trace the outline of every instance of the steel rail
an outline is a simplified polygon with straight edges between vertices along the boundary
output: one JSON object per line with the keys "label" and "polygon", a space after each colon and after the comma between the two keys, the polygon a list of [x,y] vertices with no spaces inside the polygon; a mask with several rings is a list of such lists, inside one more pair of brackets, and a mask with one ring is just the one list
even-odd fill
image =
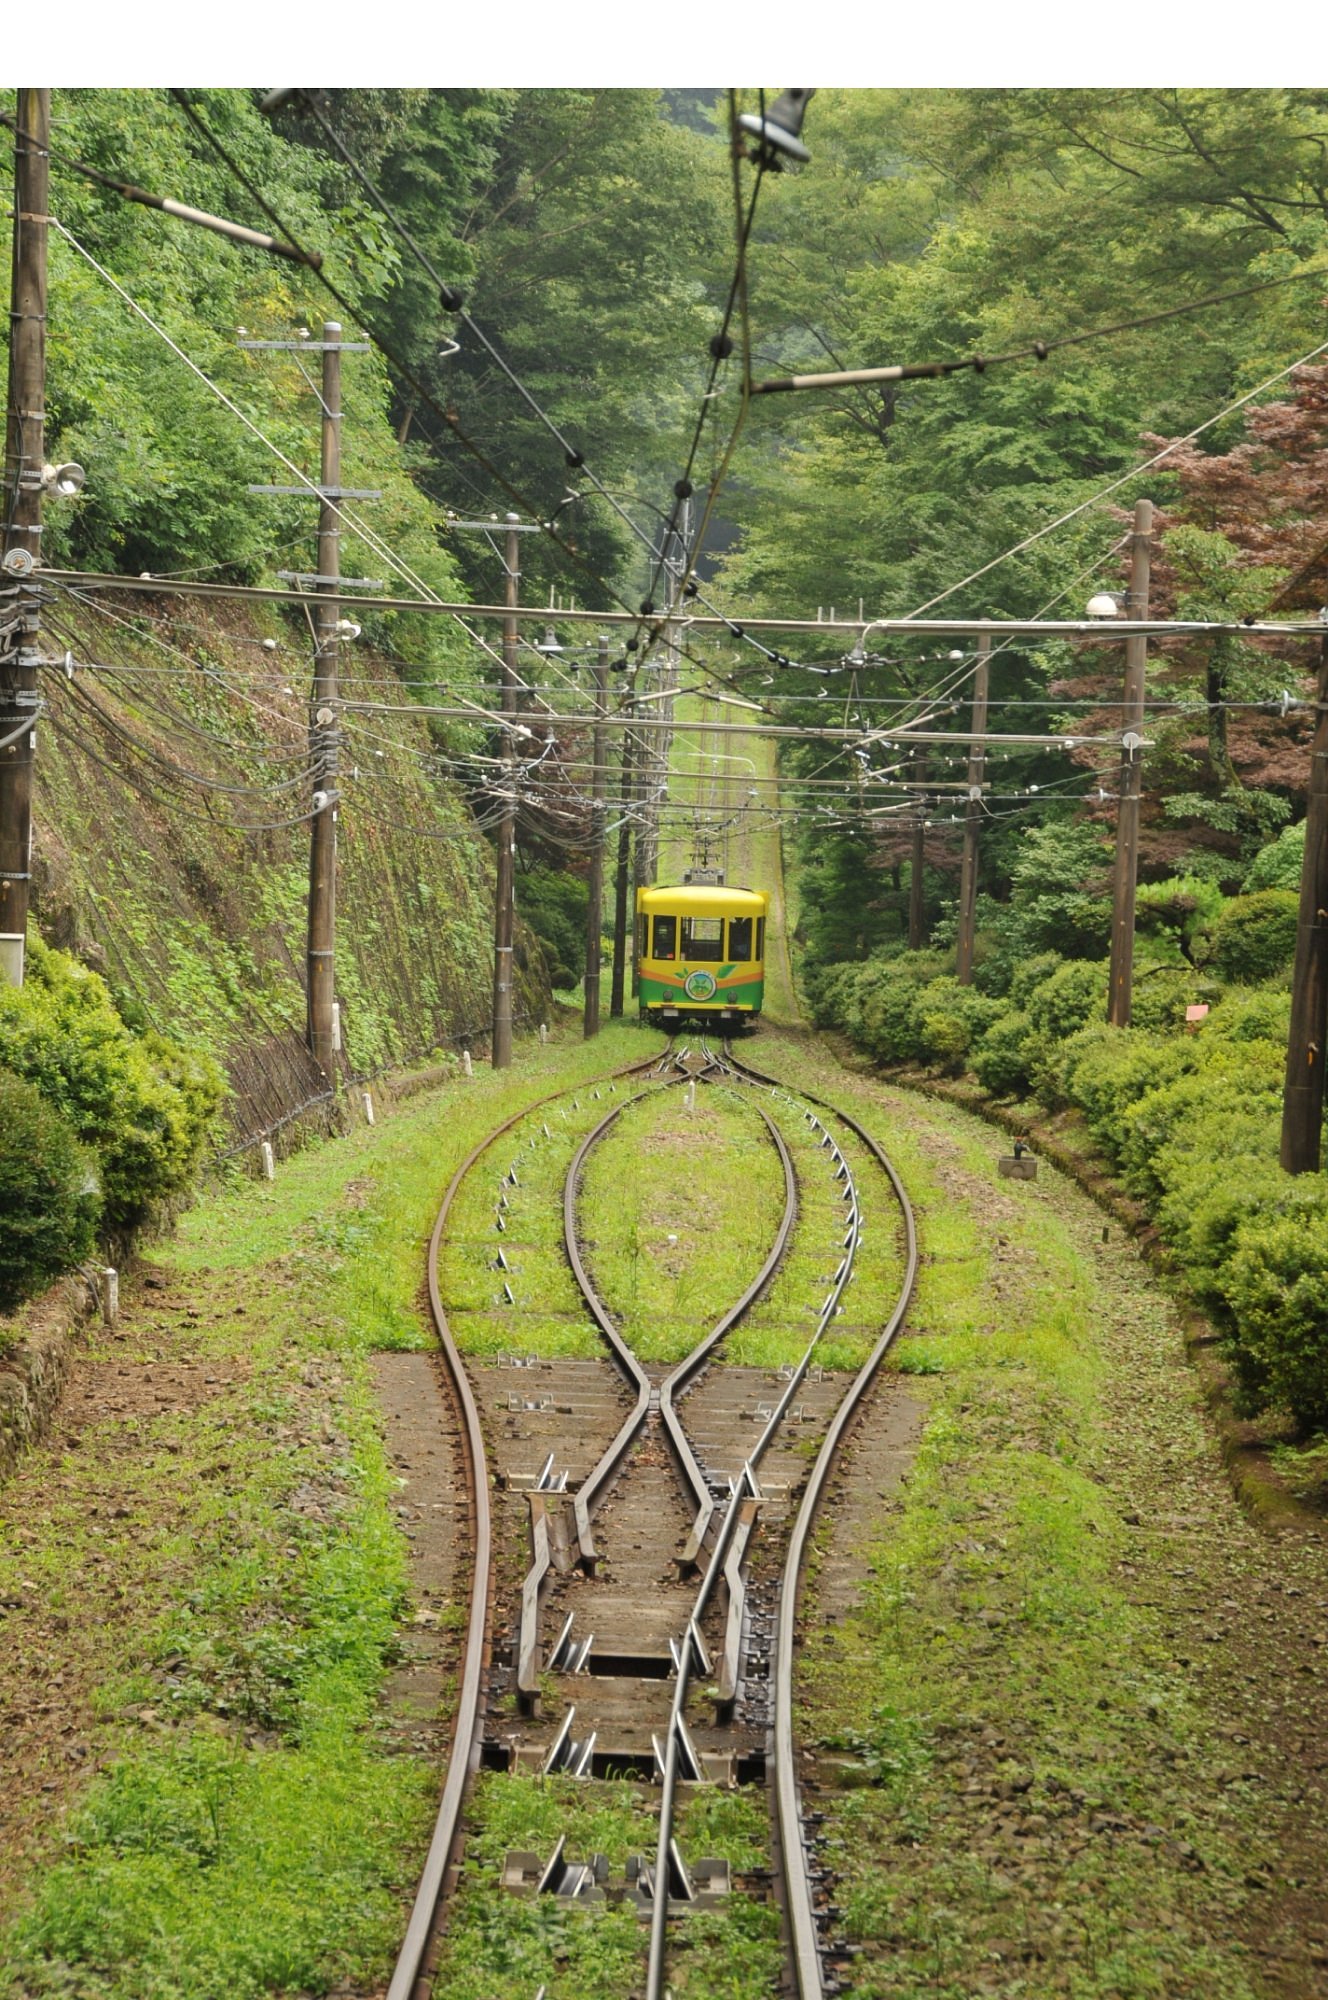
{"label": "steel rail", "polygon": [[613,1108],[583,1139],[568,1169],[564,1185],[564,1245],[573,1275],[591,1314],[627,1377],[636,1386],[637,1400],[616,1435],[572,1499],[582,1565],[593,1571],[596,1558],[590,1521],[591,1510],[645,1422],[652,1402],[652,1387],[648,1375],[622,1337],[595,1290],[582,1260],[576,1229],[576,1209],[581,1175],[589,1152],[627,1106],[646,1094],[642,1093]]}
{"label": "steel rail", "polygon": [[[850,1167],[836,1147],[836,1157],[844,1172],[851,1211],[846,1250],[830,1290],[818,1313],[815,1332],[733,1486],[729,1502],[678,1653],[679,1663],[667,1737],[645,1994],[647,2000],[664,2000],[668,1911],[667,1882],[682,1726],[692,1670],[705,1662],[699,1627],[749,1501],[761,1498],[755,1470],[777,1432],[810,1367],[817,1345],[834,1317],[851,1274],[860,1233],[860,1206]],[[720,1071],[738,1075],[742,1066],[734,1066],[726,1048],[723,1058],[713,1058],[703,1043],[703,1052]],[[809,1992],[822,1992],[819,1984]]]}
{"label": "steel rail", "polygon": [[[715,1502],[674,1405],[674,1396],[688,1385],[715,1347],[762,1296],[782,1261],[798,1214],[797,1180],[786,1139],[760,1105],[755,1106],[775,1147],[784,1174],[784,1212],[770,1252],[753,1282],[700,1344],[665,1377],[659,1389],[660,1412],[671,1442],[698,1499],[698,1514],[679,1566],[689,1569],[699,1556],[715,1511]],[[708,1081],[708,1066],[700,1075]]]}
{"label": "steel rail", "polygon": [[[493,1553],[492,1517],[487,1462],[478,1408],[467,1372],[444,1310],[438,1276],[438,1257],[449,1213],[462,1183],[479,1159],[515,1125],[579,1086],[569,1086],[522,1107],[479,1142],[456,1169],[444,1195],[428,1245],[427,1276],[430,1310],[462,1419],[463,1456],[474,1529],[473,1571],[459,1696],[446,1778],[435,1824],[406,1929],[385,2000],[420,2000],[421,1973],[456,1853],[462,1810],[470,1776],[478,1766],[481,1733],[484,1659],[489,1639]],[[653,1055],[646,1063],[631,1065],[613,1075],[631,1075],[654,1064]]]}
{"label": "steel rail", "polygon": [[[583,1140],[570,1166],[564,1188],[564,1242],[573,1275],[592,1316],[637,1391],[637,1403],[573,1499],[578,1541],[586,1567],[595,1562],[590,1516],[605,1486],[619,1467],[646,1420],[656,1396],[647,1374],[620,1334],[585,1267],[576,1230],[576,1214],[580,1180],[587,1157],[622,1113],[648,1093],[640,1093],[613,1108]],[[773,1246],[755,1279],[700,1343],[666,1377],[658,1390],[658,1405],[673,1452],[697,1504],[697,1519],[682,1560],[689,1565],[695,1560],[708,1527],[715,1502],[673,1404],[673,1395],[698,1370],[713,1349],[761,1296],[782,1260],[797,1213],[796,1178],[787,1146],[774,1123],[760,1106],[756,1107],[778,1152],[784,1176],[785,1208]],[[699,1074],[683,1071],[670,1079],[665,1088],[706,1078],[710,1062]]]}
{"label": "steel rail", "polygon": [[[898,1300],[885,1327],[835,1413],[814,1462],[790,1536],[782,1581],[777,1624],[774,1685],[775,1721],[776,1807],[798,2000],[820,2000],[825,1990],[811,1887],[807,1872],[794,1753],[792,1686],[799,1589],[806,1546],[827,1479],[846,1430],[902,1324],[912,1296],[917,1267],[917,1233],[912,1209],[898,1172],[877,1141],[850,1114],[812,1092],[800,1091],[799,1095],[835,1116],[856,1135],[888,1176],[900,1205],[905,1235],[905,1273]],[[761,1086],[779,1087],[777,1081],[729,1056],[735,1071]]]}

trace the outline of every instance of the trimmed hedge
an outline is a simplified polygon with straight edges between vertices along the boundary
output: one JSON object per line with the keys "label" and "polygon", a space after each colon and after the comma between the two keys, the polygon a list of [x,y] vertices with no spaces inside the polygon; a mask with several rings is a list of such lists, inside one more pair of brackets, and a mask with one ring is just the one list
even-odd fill
{"label": "trimmed hedge", "polygon": [[[1290,1177],[1277,1163],[1289,1001],[1287,991],[1245,984],[1222,988],[1174,961],[1142,965],[1136,973],[1134,1027],[1120,1031],[1105,1022],[1107,966],[1042,952],[1012,966],[1000,999],[958,987],[934,954],[913,954],[829,969],[819,977],[817,1019],[842,1026],[861,1047],[884,1063],[926,1065],[949,1074],[966,1064],[986,1091],[997,1097],[1034,1093],[1047,1107],[1077,1106],[1094,1140],[1128,1188],[1147,1203],[1168,1246],[1222,1332],[1245,1408],[1283,1407],[1303,1426],[1328,1425],[1328,1185],[1322,1175]],[[1248,980],[1283,964],[1295,942],[1296,897],[1271,887],[1225,901],[1208,934],[1215,959]],[[1197,1034],[1183,1032],[1184,1006],[1201,992],[1212,1010]]]}

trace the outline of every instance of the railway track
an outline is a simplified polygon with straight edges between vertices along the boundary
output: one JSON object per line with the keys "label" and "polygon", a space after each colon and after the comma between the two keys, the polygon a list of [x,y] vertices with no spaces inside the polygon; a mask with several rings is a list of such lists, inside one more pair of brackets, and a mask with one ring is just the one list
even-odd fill
{"label": "railway track", "polygon": [[[603,1866],[570,1860],[560,1839],[552,1856],[509,1855],[506,1887],[584,1900],[630,1899],[650,1925],[644,1977],[629,1990],[663,2000],[679,1916],[725,1896],[728,1868],[684,1856],[675,1831],[680,1788],[692,1783],[768,1784],[775,1832],[770,1878],[787,1942],[787,1991],[804,2000],[839,1990],[845,1953],[803,1823],[794,1757],[793,1672],[801,1579],[811,1530],[831,1466],[905,1315],[917,1260],[911,1209],[891,1162],[856,1120],[803,1092],[795,1096],[723,1047],[700,1045],[621,1074],[601,1088],[615,1100],[598,1116],[564,1093],[590,1125],[578,1140],[562,1181],[562,1247],[580,1298],[603,1343],[603,1358],[461,1357],[440,1285],[440,1257],[462,1188],[521,1126],[532,1154],[556,1136],[542,1112],[571,1123],[567,1103],[554,1097],[502,1124],[464,1161],[446,1192],[429,1246],[430,1304],[461,1418],[473,1533],[470,1604],[452,1753],[434,1833],[387,2000],[428,2000],[464,1851],[469,1788],[480,1767],[581,1777],[629,1776],[659,1790],[654,1853],[636,1856],[622,1885],[606,1884]],[[714,1090],[748,1106],[779,1166],[783,1211],[756,1277],[672,1367],[639,1358],[595,1284],[593,1231],[581,1209],[586,1166],[620,1121],[658,1092]],[[799,1233],[799,1184],[814,1194],[819,1228],[834,1218],[834,1269],[806,1325],[799,1358],[775,1370],[717,1365],[725,1340],[766,1295]],[[851,1382],[817,1362],[855,1273],[867,1199],[891,1201],[901,1249],[899,1292]],[[518,1229],[516,1161],[501,1183],[494,1230]],[[494,1267],[511,1267],[500,1246]]]}

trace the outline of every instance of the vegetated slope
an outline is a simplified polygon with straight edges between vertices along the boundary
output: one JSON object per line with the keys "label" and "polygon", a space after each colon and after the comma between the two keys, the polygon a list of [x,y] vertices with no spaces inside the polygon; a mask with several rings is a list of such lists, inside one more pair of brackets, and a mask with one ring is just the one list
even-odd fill
{"label": "vegetated slope", "polygon": [[[270,1127],[325,1086],[303,1045],[305,924],[311,780],[306,753],[308,646],[281,625],[256,626],[239,607],[227,606],[224,627],[207,606],[185,605],[167,622],[157,601],[138,600],[113,624],[87,616],[73,657],[102,665],[47,678],[49,716],[40,733],[35,813],[34,914],[44,935],[102,971],[130,1023],[155,1026],[217,1056],[233,1085],[232,1122],[241,1138]],[[491,993],[492,857],[456,785],[439,777],[425,719],[403,714],[346,721],[340,780],[337,970],[345,1076],[372,1073],[487,1032]],[[356,695],[402,704],[407,700],[391,668],[364,651],[346,652]],[[516,1013],[531,1016],[545,994],[542,960],[519,951]]]}

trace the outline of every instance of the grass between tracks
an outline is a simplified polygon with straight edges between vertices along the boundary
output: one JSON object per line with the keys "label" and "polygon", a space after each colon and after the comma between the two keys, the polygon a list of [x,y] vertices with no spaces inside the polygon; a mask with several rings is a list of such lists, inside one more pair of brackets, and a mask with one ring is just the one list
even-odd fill
{"label": "grass between tracks", "polygon": [[628,1108],[588,1159],[582,1190],[587,1265],[623,1335],[644,1362],[673,1363],[683,1358],[756,1277],[771,1248],[784,1211],[784,1181],[777,1154],[752,1105],[713,1085],[680,1086],[659,1093]]}
{"label": "grass between tracks", "polygon": [[[647,1935],[645,1923],[628,1901],[561,1906],[555,1898],[514,1897],[495,1888],[507,1852],[528,1850],[545,1863],[563,1835],[568,1858],[580,1861],[602,1853],[608,1864],[608,1890],[622,1888],[628,1855],[644,1855],[653,1864],[658,1833],[657,1793],[624,1781],[581,1781],[485,1774],[479,1781],[471,1815],[473,1833],[438,1972],[438,1990],[453,2000],[494,2000],[494,1996],[533,1994],[542,1983],[567,2000],[614,2000],[639,1989]],[[669,1962],[670,1990],[691,2000],[763,2000],[777,1988],[780,1953],[777,1913],[763,1900],[738,1887],[718,1910],[699,1911],[675,1926]],[[769,1852],[765,1798],[761,1792],[726,1793],[712,1787],[684,1788],[676,1830],[688,1861],[715,1855],[727,1857],[736,1873],[764,1866]]]}
{"label": "grass between tracks", "polygon": [[[818,1626],[813,1579],[799,1685],[800,1728],[822,1785],[827,1849],[845,1933],[861,1947],[850,1988],[865,2000],[968,2000],[975,1995],[1245,2000],[1262,1989],[1238,1941],[1240,1910],[1262,1867],[1277,1868],[1256,1793],[1229,1769],[1231,1727],[1216,1741],[1202,1685],[1137,1587],[1130,1490],[1163,1513],[1195,1505],[1191,1471],[1210,1451],[1162,1294],[1122,1250],[1112,1297],[1104,1297],[1095,1212],[1051,1177],[1011,1195],[994,1179],[992,1134],[963,1115],[856,1082],[804,1044],[773,1038],[752,1055],[762,1068],[822,1090],[853,1110],[895,1156],[919,1211],[924,1259],[911,1333],[897,1355],[929,1407],[920,1451],[901,1496],[879,1508],[857,1611]],[[1124,1429],[1117,1390],[1130,1369],[1148,1377]],[[1172,1530],[1180,1556],[1199,1517],[1184,1513]],[[829,1523],[817,1532],[824,1561]]]}
{"label": "grass between tracks", "polygon": [[0,1496],[0,1760],[0,1881],[9,1918],[0,1934],[0,1994],[85,2000],[226,2000],[379,1981],[388,1967],[437,1792],[432,1764],[401,1751],[381,1727],[376,1696],[404,1603],[405,1557],[368,1369],[371,1350],[429,1343],[419,1306],[424,1244],[445,1182],[476,1138],[534,1097],[649,1052],[657,1038],[617,1027],[590,1045],[521,1046],[513,1071],[452,1085],[346,1138],[312,1147],[284,1162],[275,1185],[251,1181],[205,1199],[130,1286],[121,1325],[88,1353],[54,1439],[28,1459]]}

